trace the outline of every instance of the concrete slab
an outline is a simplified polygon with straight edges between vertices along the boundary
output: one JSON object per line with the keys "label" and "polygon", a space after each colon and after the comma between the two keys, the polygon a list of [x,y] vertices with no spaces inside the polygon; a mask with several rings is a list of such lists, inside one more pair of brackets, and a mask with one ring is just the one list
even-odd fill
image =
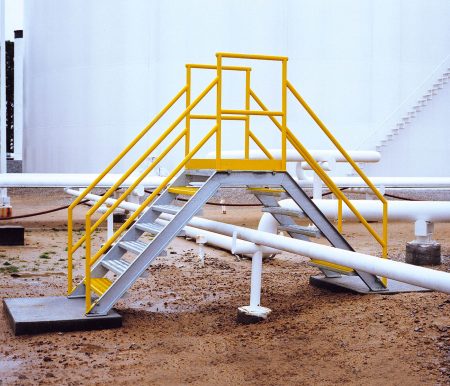
{"label": "concrete slab", "polygon": [[344,291],[365,294],[378,294],[382,295],[412,292],[427,292],[431,290],[390,279],[388,279],[388,288],[384,291],[377,292],[369,291],[368,287],[364,283],[358,276],[342,276],[338,278],[327,278],[321,274],[316,276],[311,276],[309,281],[311,285],[337,292]]}
{"label": "concrete slab", "polygon": [[89,317],[85,317],[85,303],[83,298],[69,299],[66,297],[41,297],[39,298],[12,298],[3,300],[4,310],[9,320],[12,329],[15,335],[32,334],[61,331],[80,331],[102,329],[117,328],[122,326],[122,316],[112,309],[107,316]]}
{"label": "concrete slab", "polygon": [[4,226],[0,226],[0,245],[5,246],[14,246],[18,245],[23,246],[24,244],[24,226],[18,226],[6,225]]}

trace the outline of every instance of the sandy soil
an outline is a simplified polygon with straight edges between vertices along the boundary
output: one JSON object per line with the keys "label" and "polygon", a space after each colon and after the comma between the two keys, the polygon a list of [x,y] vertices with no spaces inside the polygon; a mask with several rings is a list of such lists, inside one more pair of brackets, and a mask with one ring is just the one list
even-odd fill
{"label": "sandy soil", "polygon": [[[212,385],[326,385],[330,384],[373,385],[450,385],[450,297],[439,293],[416,293],[392,295],[360,295],[328,292],[308,285],[308,277],[317,272],[304,257],[285,253],[264,264],[262,304],[274,310],[269,319],[257,325],[238,325],[235,320],[237,307],[248,303],[250,270],[250,261],[238,259],[224,251],[207,248],[205,268],[198,267],[195,244],[178,237],[169,248],[167,257],[161,258],[151,267],[149,277],[138,281],[116,307],[125,320],[122,329],[85,332],[57,333],[14,337],[3,313],[0,319],[0,385],[64,384],[77,385],[87,384]],[[63,295],[66,287],[66,211],[45,216],[7,222],[26,226],[26,247],[0,247],[0,297]],[[23,191],[13,194],[14,214],[27,213],[65,204],[70,200],[63,195],[50,191],[40,191],[38,196]],[[228,208],[228,215],[222,216],[218,207],[207,207],[205,216],[232,223],[255,226],[261,214],[257,208]],[[390,229],[390,254],[393,259],[402,260],[406,242],[414,238],[412,224],[391,224]],[[351,244],[359,251],[378,253],[378,248],[360,225],[345,224],[345,231]],[[450,271],[450,224],[437,224],[435,238],[442,243],[444,262],[438,269]],[[79,256],[75,264],[76,275],[80,279],[84,260]],[[103,241],[106,230],[102,229],[94,235],[96,246]],[[85,209],[81,207],[76,211],[79,226]]]}

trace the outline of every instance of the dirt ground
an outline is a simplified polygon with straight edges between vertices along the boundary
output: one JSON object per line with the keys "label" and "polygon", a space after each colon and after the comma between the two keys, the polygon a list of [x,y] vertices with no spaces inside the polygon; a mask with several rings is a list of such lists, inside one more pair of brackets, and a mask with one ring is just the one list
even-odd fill
{"label": "dirt ground", "polygon": [[[14,337],[2,311],[0,319],[0,385],[66,384],[73,385],[133,384],[138,385],[319,385],[339,384],[360,385],[450,385],[450,296],[439,293],[415,293],[391,295],[357,295],[349,293],[334,293],[308,285],[309,276],[317,273],[305,257],[284,253],[264,264],[262,304],[274,310],[268,320],[260,324],[242,325],[236,323],[236,307],[248,304],[250,281],[250,260],[240,260],[224,251],[207,248],[205,268],[198,265],[196,244],[178,237],[168,248],[168,255],[159,259],[151,267],[149,277],[139,280],[116,307],[123,316],[123,327],[119,329],[84,332],[55,333]],[[63,295],[66,290],[66,210],[44,216],[4,222],[0,225],[19,224],[26,226],[26,245],[21,247],[0,247],[0,298]],[[15,215],[43,210],[67,203],[71,200],[59,192],[22,190],[11,192]],[[206,217],[240,225],[255,226],[260,216],[259,208],[228,208],[227,215],[222,215],[219,207],[207,207],[204,213]],[[390,224],[390,257],[398,261],[404,258],[405,243],[413,239],[413,224]],[[356,250],[378,254],[378,248],[359,224],[344,224],[345,233]],[[450,224],[436,224],[435,239],[441,243],[444,263],[436,269],[450,271]],[[80,280],[84,261],[80,255],[75,263],[76,276]],[[102,229],[95,234],[95,246],[103,241],[106,231]],[[76,212],[78,228],[86,207],[79,207]]]}

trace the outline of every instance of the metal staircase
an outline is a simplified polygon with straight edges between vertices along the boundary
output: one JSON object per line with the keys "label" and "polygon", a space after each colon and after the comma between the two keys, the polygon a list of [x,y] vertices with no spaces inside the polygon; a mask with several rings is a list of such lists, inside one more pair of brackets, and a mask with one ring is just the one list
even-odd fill
{"label": "metal staircase", "polygon": [[[154,260],[163,253],[168,244],[180,233],[188,222],[221,187],[246,187],[253,192],[264,206],[263,210],[272,214],[280,224],[279,230],[283,230],[293,237],[305,240],[309,237],[323,236],[336,248],[354,250],[341,234],[342,224],[342,205],[346,204],[381,246],[383,257],[387,257],[387,202],[340,145],[291,84],[287,80],[287,57],[218,53],[217,65],[187,64],[187,83],[175,97],[91,184],[71,205],[68,212],[68,293],[70,298],[85,298],[87,316],[104,316],[144,272]],[[315,160],[294,134],[287,126],[286,102],[288,90],[294,96],[382,202],[384,210],[383,231],[381,237],[356,209]],[[73,224],[73,209],[124,157],[172,107],[184,95],[186,109],[173,122],[86,214],[85,234],[74,243]],[[114,211],[155,167],[169,154],[180,155],[176,147],[183,138],[185,142],[183,159],[164,180],[97,251],[93,251],[92,234]],[[337,230],[286,171],[286,144],[297,150],[335,195],[339,205]],[[250,87],[250,67],[222,65],[223,59],[267,60],[282,63],[282,91],[280,111],[269,110]],[[222,71],[240,71],[245,73],[245,108],[241,110],[226,110],[221,107]],[[222,121],[235,120],[244,122],[245,159],[227,159],[222,157]],[[252,115],[267,116],[279,131],[282,151],[281,159],[275,159],[251,130],[250,119]],[[386,281],[373,275],[314,259],[313,262],[328,278],[337,278],[342,274],[358,276],[372,292],[386,289]],[[217,76],[195,99],[191,101],[191,73],[192,69],[214,70]],[[289,195],[309,219],[314,223],[315,227],[301,227],[293,219],[298,213],[281,208],[277,201],[277,194]],[[156,150],[160,153],[112,205],[108,199],[133,172]],[[195,146],[191,147],[191,124],[198,120],[212,120],[215,124]],[[85,267],[84,278],[73,286],[73,267],[74,253],[85,245]],[[193,110],[214,88],[216,92],[216,114],[194,114]],[[212,159],[196,158],[198,152],[214,136],[216,144],[216,157]],[[267,160],[251,159],[249,155],[251,141],[266,154]],[[191,196],[182,207],[174,203],[178,195]],[[173,215],[171,220],[162,225],[158,220],[164,213]],[[109,205],[95,222],[92,216],[105,205]],[[176,135],[175,129],[184,120],[184,129]],[[251,100],[260,108],[252,111]]]}

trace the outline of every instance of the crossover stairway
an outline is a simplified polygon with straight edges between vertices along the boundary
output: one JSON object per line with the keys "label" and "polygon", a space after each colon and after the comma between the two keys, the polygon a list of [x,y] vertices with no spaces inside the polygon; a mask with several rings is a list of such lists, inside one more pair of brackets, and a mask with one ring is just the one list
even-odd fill
{"label": "crossover stairway", "polygon": [[[187,64],[187,83],[170,102],[69,207],[68,216],[68,293],[70,298],[85,298],[87,316],[105,315],[130,288],[137,279],[146,274],[146,270],[176,236],[181,234],[185,225],[221,187],[247,187],[262,203],[265,211],[271,213],[280,224],[279,229],[298,239],[307,240],[311,237],[325,237],[333,247],[349,250],[354,250],[341,234],[342,224],[342,205],[347,205],[382,248],[382,256],[387,258],[387,202],[332,135],[287,79],[287,57],[218,53],[217,65]],[[286,104],[288,91],[292,94],[383,203],[384,215],[382,236],[378,234],[337,187],[296,136],[287,126]],[[85,234],[74,242],[73,227],[73,209],[129,152],[168,111],[185,95],[185,109],[173,122],[144,152],[86,214]],[[168,155],[180,156],[176,146],[184,139],[184,151],[182,160],[103,245],[95,251],[92,242],[92,234],[114,211],[155,167]],[[288,144],[300,154],[334,194],[340,205],[337,229],[326,218],[286,171],[286,148]],[[266,60],[280,63],[282,68],[281,111],[269,110],[250,86],[250,67],[222,65],[224,59]],[[245,72],[245,107],[241,110],[224,109],[221,104],[223,70]],[[222,157],[222,122],[228,120],[242,121],[244,125],[244,159],[227,159]],[[267,116],[275,126],[280,139],[282,151],[281,159],[275,159],[252,130],[250,123],[252,115]],[[382,291],[386,289],[386,281],[374,275],[315,259],[311,262],[320,269],[328,279],[338,278],[341,274],[358,276],[370,291]],[[217,76],[195,99],[191,100],[191,73],[193,69],[214,70]],[[295,223],[294,217],[299,214],[279,207],[277,200],[279,194],[287,195],[292,198],[315,227],[303,227]],[[106,201],[142,163],[157,152],[152,162],[119,197],[112,205]],[[85,265],[84,278],[73,286],[73,264],[75,252],[85,245]],[[192,148],[191,127],[198,120],[214,121],[213,127]],[[210,94],[214,88],[216,92],[216,111],[212,114],[193,114],[197,105]],[[197,158],[200,151],[211,138],[215,138],[216,155],[214,159]],[[268,156],[265,160],[250,159],[251,142]],[[157,222],[158,218],[165,213],[173,215],[172,219],[164,225]],[[177,205],[177,195],[190,196],[183,206]],[[176,128],[184,120],[184,129],[177,133]],[[92,217],[102,208],[97,220]],[[257,105],[258,109],[251,109],[251,102]]]}

